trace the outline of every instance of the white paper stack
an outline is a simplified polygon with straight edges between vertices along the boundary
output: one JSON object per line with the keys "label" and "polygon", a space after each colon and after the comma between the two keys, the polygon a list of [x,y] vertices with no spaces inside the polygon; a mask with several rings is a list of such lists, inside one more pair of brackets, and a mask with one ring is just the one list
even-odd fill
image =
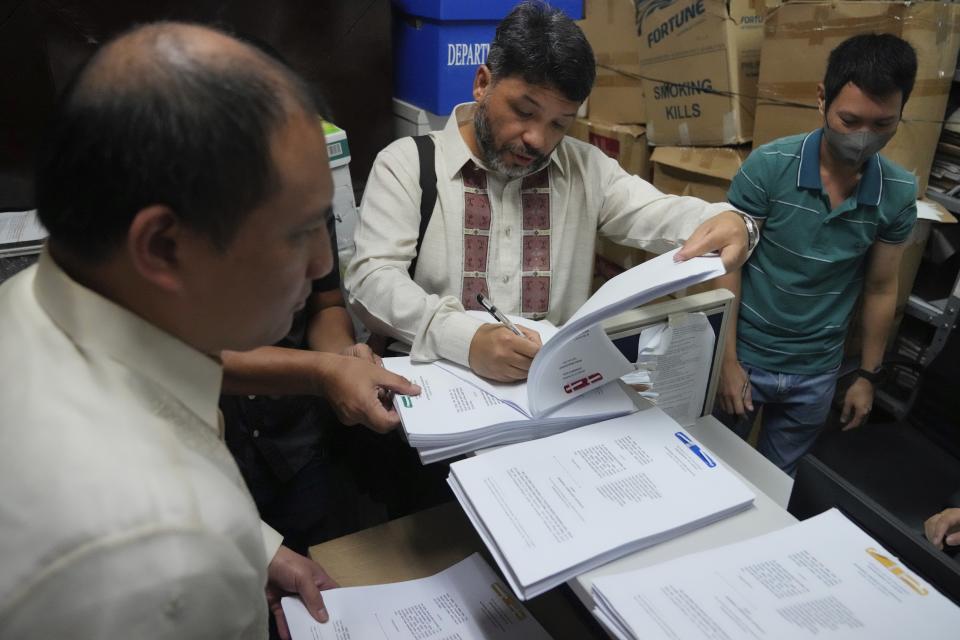
{"label": "white paper stack", "polygon": [[402,396],[395,400],[408,443],[415,448],[424,464],[452,457],[487,447],[524,441],[555,434],[583,425],[635,412],[638,407],[637,395],[621,383],[600,387],[544,417],[534,418],[527,407],[525,385],[493,383],[479,378],[468,370],[449,364],[413,364],[405,357],[383,359],[386,368],[420,385],[423,394],[413,397]]}
{"label": "white paper stack", "polygon": [[535,441],[509,446],[452,464],[448,483],[519,598],[531,598],[584,572],[629,553],[695,529],[751,506],[755,495],[661,410],[651,406],[634,414],[594,424]]}
{"label": "white paper stack", "polygon": [[673,251],[642,264],[606,282],[560,330],[546,323],[513,319],[538,331],[544,344],[532,362],[527,382],[508,384],[493,383],[460,366],[443,361],[427,364],[414,364],[407,358],[385,359],[385,367],[420,384],[424,391],[419,397],[397,396],[394,402],[410,444],[417,448],[424,463],[495,445],[517,442],[635,412],[637,397],[619,379],[636,370],[631,362],[621,353],[602,329],[603,320],[676,290],[724,274],[723,264],[718,257],[701,257],[677,264]]}
{"label": "white paper stack", "polygon": [[39,221],[36,210],[28,211],[14,211],[0,212],[0,257],[11,257],[25,255],[39,254],[44,241],[48,234]]}
{"label": "white paper stack", "polygon": [[615,637],[623,639],[676,638],[691,640],[738,638],[789,640],[817,638],[855,640],[947,639],[960,637],[960,609],[933,588],[835,509],[795,525],[746,541],[697,553],[636,571],[600,577],[591,586],[597,606],[593,613]]}
{"label": "white paper stack", "polygon": [[487,563],[476,553],[432,577],[390,584],[332,589],[323,593],[324,602],[330,617],[327,623],[318,623],[310,615],[299,598],[285,597],[281,602],[293,640],[420,640],[426,638],[470,640],[549,640],[550,636],[522,604],[515,599]]}

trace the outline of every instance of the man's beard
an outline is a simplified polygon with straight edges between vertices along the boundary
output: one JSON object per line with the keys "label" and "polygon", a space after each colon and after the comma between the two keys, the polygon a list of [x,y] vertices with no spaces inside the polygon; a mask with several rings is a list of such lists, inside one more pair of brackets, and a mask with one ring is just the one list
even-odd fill
{"label": "man's beard", "polygon": [[[481,159],[491,169],[511,179],[520,178],[535,173],[544,167],[549,160],[549,156],[542,153],[525,145],[505,145],[497,150],[495,146],[494,135],[485,108],[485,104],[482,102],[477,104],[474,115],[475,136],[481,153]],[[533,158],[532,162],[526,166],[516,165],[512,166],[506,165],[502,158],[507,152],[520,154]]]}

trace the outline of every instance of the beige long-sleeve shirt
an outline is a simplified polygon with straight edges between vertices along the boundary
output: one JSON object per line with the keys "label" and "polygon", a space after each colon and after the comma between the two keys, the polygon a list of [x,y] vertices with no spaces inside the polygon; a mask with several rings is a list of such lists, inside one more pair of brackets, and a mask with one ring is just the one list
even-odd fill
{"label": "beige long-sleeve shirt", "polygon": [[696,198],[665,195],[644,180],[628,173],[594,146],[566,137],[553,152],[545,169],[533,176],[510,180],[485,168],[481,160],[473,156],[461,135],[459,124],[473,117],[474,103],[456,106],[443,131],[433,133],[438,199],[420,251],[414,279],[407,272],[414,255],[420,220],[419,162],[416,146],[410,137],[393,142],[378,155],[367,183],[355,237],[356,252],[344,276],[351,307],[371,330],[411,344],[411,357],[422,362],[442,358],[467,366],[470,342],[481,321],[464,314],[465,308],[474,308],[476,292],[484,292],[503,312],[548,320],[558,325],[566,321],[589,296],[598,233],[619,244],[661,252],[677,247],[702,221],[731,208],[727,203],[709,204]]}
{"label": "beige long-sleeve shirt", "polygon": [[45,252],[37,264],[0,286],[0,361],[3,365],[0,408],[0,636],[16,638],[262,638],[267,636],[267,610],[264,593],[268,563],[280,545],[280,536],[260,522],[255,506],[223,441],[217,404],[222,374],[220,364],[131,313],[72,281]]}

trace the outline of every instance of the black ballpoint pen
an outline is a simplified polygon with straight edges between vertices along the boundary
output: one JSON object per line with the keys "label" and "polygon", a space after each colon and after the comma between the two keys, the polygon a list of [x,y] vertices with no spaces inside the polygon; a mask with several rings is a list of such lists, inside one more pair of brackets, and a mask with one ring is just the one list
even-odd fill
{"label": "black ballpoint pen", "polygon": [[479,304],[499,322],[505,326],[511,331],[518,336],[525,338],[527,337],[518,329],[514,323],[509,320],[502,312],[498,310],[496,306],[481,293],[478,293],[476,297]]}

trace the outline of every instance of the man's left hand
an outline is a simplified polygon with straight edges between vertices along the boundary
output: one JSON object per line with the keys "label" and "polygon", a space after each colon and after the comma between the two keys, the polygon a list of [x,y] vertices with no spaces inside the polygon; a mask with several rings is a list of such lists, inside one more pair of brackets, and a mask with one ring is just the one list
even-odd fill
{"label": "man's left hand", "polygon": [[874,396],[873,383],[863,378],[858,378],[848,389],[845,396],[841,419],[845,426],[841,429],[845,431],[859,427],[865,422],[872,408]]}
{"label": "man's left hand", "polygon": [[266,595],[269,608],[276,620],[278,634],[282,640],[290,640],[290,635],[281,604],[281,598],[288,595],[299,595],[310,614],[319,622],[324,623],[328,621],[329,617],[320,592],[327,589],[335,588],[339,586],[320,566],[312,560],[293,551],[285,546],[281,546],[268,566],[268,583],[266,589]]}
{"label": "man's left hand", "polygon": [[748,235],[746,225],[740,215],[731,211],[726,211],[712,217],[697,227],[677,255],[677,260],[682,261],[716,251],[719,253],[725,267],[728,272],[732,271],[742,266],[748,257]]}

